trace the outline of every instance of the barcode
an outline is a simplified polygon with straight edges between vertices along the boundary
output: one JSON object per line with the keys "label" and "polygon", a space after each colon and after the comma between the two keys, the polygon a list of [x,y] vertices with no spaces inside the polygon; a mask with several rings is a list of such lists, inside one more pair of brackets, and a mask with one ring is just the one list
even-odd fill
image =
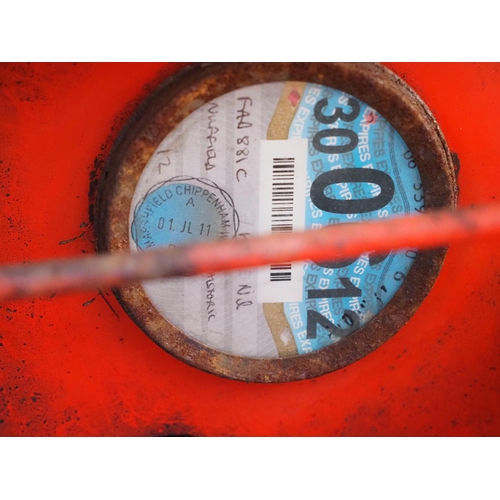
{"label": "barcode", "polygon": [[271,270],[270,277],[270,281],[291,281],[292,273],[292,267],[291,262],[287,264],[277,264],[269,266]]}
{"label": "barcode", "polygon": [[[304,229],[306,212],[307,174],[307,157],[308,139],[295,139],[291,140],[261,140],[259,180],[259,234],[285,234]],[[274,303],[299,302],[303,300],[304,262],[293,262],[275,263],[263,266],[258,270],[258,303]]]}
{"label": "barcode", "polygon": [[[295,158],[273,158],[272,181],[271,222],[271,232],[276,233],[288,233],[293,231],[293,213],[295,162]],[[292,263],[286,263],[284,264],[272,264],[270,267],[270,281],[292,281]]]}

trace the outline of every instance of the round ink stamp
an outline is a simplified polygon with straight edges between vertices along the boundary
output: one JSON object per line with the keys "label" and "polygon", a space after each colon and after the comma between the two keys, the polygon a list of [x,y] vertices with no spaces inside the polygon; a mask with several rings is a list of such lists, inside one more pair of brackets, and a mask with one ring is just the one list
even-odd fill
{"label": "round ink stamp", "polygon": [[[320,63],[197,65],[184,70],[162,84],[150,97],[125,128],[110,157],[97,208],[99,245],[101,249],[140,252],[162,246],[178,246],[204,240],[240,239],[267,234],[319,229],[328,225],[378,220],[401,216],[418,216],[425,210],[455,206],[457,190],[451,156],[437,124],[423,102],[403,81],[379,64]],[[215,374],[245,381],[278,382],[315,377],[348,365],[380,346],[409,320],[431,289],[445,257],[445,248],[423,252],[410,248],[380,255],[365,253],[343,261],[278,263],[260,268],[172,279],[159,279],[116,290],[117,297],[137,324],[163,348],[188,363]]]}
{"label": "round ink stamp", "polygon": [[221,189],[213,182],[208,179],[198,178],[187,176],[176,176],[166,181],[153,185],[135,207],[131,222],[131,235],[137,249],[144,250],[160,246],[174,247],[202,240],[234,238],[237,233],[239,222],[238,215],[234,207],[234,203],[229,193]]}

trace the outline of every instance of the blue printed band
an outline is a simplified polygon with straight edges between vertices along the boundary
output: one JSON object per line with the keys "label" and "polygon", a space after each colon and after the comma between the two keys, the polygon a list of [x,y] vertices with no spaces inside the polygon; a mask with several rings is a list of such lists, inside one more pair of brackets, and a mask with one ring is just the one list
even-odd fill
{"label": "blue printed band", "polygon": [[[372,108],[345,93],[319,85],[307,84],[289,131],[289,138],[307,138],[309,142],[307,169],[306,204],[306,228],[317,229],[332,224],[374,220],[404,215],[416,215],[423,211],[423,192],[419,172],[405,143],[392,126]],[[412,249],[381,256],[364,254],[354,259],[325,263],[309,263],[305,265],[304,282],[304,301],[300,303],[284,303],[284,309],[300,354],[311,352],[336,342],[366,324],[381,311],[399,289],[410,269],[417,254]],[[332,123],[324,123],[336,114],[338,118]]]}

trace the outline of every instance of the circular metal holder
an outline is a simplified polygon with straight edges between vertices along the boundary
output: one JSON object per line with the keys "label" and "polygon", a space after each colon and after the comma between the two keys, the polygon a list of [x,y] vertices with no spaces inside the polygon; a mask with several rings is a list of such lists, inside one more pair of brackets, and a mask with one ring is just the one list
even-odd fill
{"label": "circular metal holder", "polygon": [[[456,207],[457,185],[451,155],[437,123],[427,107],[406,83],[383,66],[373,63],[227,63],[194,65],[180,71],[164,82],[151,94],[126,125],[115,143],[100,181],[95,217],[99,251],[129,251],[129,216],[133,195],[143,169],[160,143],[183,119],[206,103],[236,89],[262,83],[285,81],[300,81],[328,86],[346,92],[363,101],[383,116],[396,130],[408,146],[417,165],[422,180],[426,210]],[[311,378],[345,367],[373,351],[400,330],[416,311],[431,289],[443,264],[446,248],[419,252],[410,271],[403,284],[383,310],[363,327],[336,343],[309,354],[278,358],[254,358],[232,355],[201,344],[168,322],[155,308],[140,285],[124,286],[114,291],[118,300],[137,325],[165,350],[190,365],[223,377],[252,382],[283,382]]]}

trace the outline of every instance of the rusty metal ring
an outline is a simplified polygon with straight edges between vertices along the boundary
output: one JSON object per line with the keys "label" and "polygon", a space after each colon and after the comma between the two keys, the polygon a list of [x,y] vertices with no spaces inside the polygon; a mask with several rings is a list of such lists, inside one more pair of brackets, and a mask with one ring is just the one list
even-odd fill
{"label": "rusty metal ring", "polygon": [[[129,213],[133,195],[140,176],[149,159],[161,141],[188,115],[215,98],[239,88],[262,83],[282,81],[302,81],[324,85],[344,91],[360,99],[376,110],[396,129],[408,146],[418,166],[423,185],[426,210],[456,207],[457,184],[450,152],[437,123],[428,108],[406,83],[383,66],[373,63],[252,63],[194,65],[178,72],[159,86],[148,98],[124,127],[113,148],[101,178],[95,216],[99,251],[129,251]],[[373,351],[400,330],[416,311],[431,289],[441,269],[447,248],[419,252],[404,283],[384,309],[364,327],[338,342],[310,354],[279,358],[249,358],[225,353],[199,343],[169,323],[155,308],[140,285],[127,286],[114,290],[118,300],[137,325],[165,350],[188,364],[217,375],[233,379],[255,382],[283,382],[311,378],[345,367]]]}

